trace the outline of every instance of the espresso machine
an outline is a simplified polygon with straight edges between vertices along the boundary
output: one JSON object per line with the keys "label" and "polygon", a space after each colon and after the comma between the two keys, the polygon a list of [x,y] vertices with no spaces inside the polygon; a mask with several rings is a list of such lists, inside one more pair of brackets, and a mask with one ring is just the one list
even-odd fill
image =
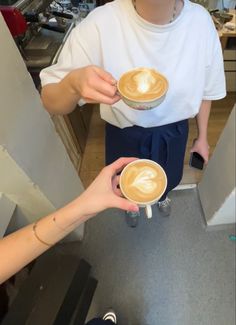
{"label": "espresso machine", "polygon": [[56,63],[58,57],[66,40],[74,26],[74,16],[66,11],[64,7],[53,6],[53,0],[0,0],[0,10],[4,18],[29,71],[33,79],[36,86],[38,87],[40,83],[39,78],[39,73],[43,68]]}

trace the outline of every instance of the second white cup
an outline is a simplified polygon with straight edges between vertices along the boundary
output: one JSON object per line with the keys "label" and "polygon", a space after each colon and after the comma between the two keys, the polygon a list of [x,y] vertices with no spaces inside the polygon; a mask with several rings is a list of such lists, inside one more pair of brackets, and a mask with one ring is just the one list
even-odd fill
{"label": "second white cup", "polygon": [[120,176],[120,188],[123,195],[125,197],[132,202],[136,203],[140,207],[145,208],[147,218],[152,218],[152,205],[158,202],[164,193],[166,189],[167,185],[167,177],[165,172],[163,168],[157,163],[151,160],[145,159],[138,159],[128,164],[123,170]]}

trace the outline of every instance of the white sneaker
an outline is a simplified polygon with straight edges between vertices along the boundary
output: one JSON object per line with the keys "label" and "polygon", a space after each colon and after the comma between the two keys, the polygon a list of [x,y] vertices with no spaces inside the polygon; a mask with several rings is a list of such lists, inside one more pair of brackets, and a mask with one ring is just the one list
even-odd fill
{"label": "white sneaker", "polygon": [[113,322],[115,324],[117,324],[117,318],[115,312],[111,309],[103,316],[103,320],[109,320]]}
{"label": "white sneaker", "polygon": [[171,213],[171,205],[170,203],[171,201],[167,196],[166,199],[162,201],[159,201],[157,204],[158,207],[160,212],[163,217],[168,217]]}

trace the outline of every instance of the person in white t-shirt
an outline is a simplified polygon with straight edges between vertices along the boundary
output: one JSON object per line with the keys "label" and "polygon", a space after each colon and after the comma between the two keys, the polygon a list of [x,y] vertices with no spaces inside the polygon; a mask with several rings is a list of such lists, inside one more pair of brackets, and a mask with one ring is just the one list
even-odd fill
{"label": "person in white t-shirt", "polygon": [[[207,128],[211,105],[211,101],[223,98],[226,94],[222,53],[219,39],[210,15],[203,7],[188,0],[116,0],[94,10],[73,30],[60,55],[57,64],[45,69],[41,72],[42,89],[42,101],[48,111],[55,114],[65,114],[71,112],[75,107],[77,103],[100,103],[101,118],[106,121],[106,163],[108,164],[122,156],[132,156],[151,159],[161,164],[167,173],[168,181],[167,191],[159,201],[158,206],[163,215],[170,215],[170,201],[167,196],[168,192],[178,185],[182,177],[184,157],[188,133],[188,119],[196,116],[198,132],[198,136],[191,150],[198,152],[207,164],[209,152],[207,137]],[[166,98],[158,107],[148,111],[139,111],[131,109],[122,101],[117,93],[116,82],[123,73],[135,67],[147,67],[154,68],[167,77],[169,84],[169,88]],[[128,213],[127,216],[137,220],[137,214]],[[135,220],[132,225],[137,225]]]}

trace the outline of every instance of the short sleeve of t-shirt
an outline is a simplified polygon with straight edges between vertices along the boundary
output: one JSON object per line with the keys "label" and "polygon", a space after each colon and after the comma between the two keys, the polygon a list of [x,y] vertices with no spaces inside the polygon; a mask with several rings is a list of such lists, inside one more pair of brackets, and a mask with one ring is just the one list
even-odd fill
{"label": "short sleeve of t-shirt", "polygon": [[56,64],[46,68],[42,70],[40,74],[41,82],[42,86],[51,83],[56,83],[63,79],[69,72],[75,69],[83,67],[91,64],[96,65],[100,65],[101,61],[99,53],[100,53],[98,38],[98,33],[94,24],[92,24],[90,19],[87,19],[81,23],[74,28],[68,38],[59,56],[58,61]]}
{"label": "short sleeve of t-shirt", "polygon": [[216,100],[225,97],[226,93],[225,77],[222,50],[220,40],[214,25],[211,20],[209,26],[208,48],[207,61],[205,73],[205,85],[203,97],[204,100]]}

